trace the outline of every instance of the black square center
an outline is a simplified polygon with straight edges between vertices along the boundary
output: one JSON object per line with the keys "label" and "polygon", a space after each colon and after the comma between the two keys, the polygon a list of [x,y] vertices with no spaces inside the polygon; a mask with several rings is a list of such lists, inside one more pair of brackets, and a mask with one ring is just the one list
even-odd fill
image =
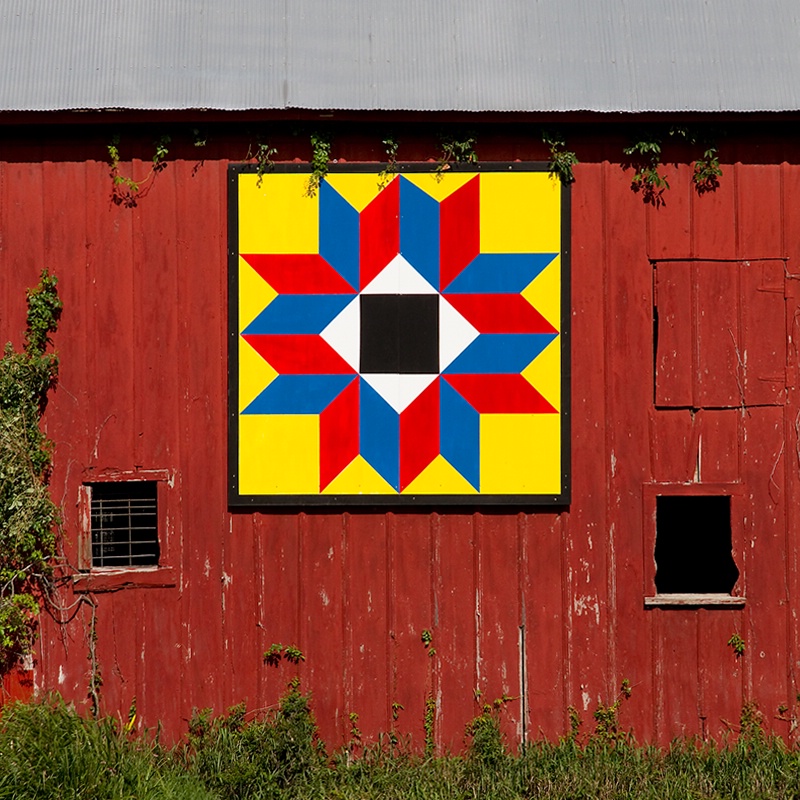
{"label": "black square center", "polygon": [[439,374],[439,299],[437,294],[419,295],[361,295],[360,340],[360,373],[365,374]]}

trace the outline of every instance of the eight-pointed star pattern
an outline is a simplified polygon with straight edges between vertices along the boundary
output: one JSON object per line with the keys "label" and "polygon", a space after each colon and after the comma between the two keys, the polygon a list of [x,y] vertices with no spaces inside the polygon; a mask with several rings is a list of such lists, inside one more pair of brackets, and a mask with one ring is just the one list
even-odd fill
{"label": "eight-pointed star pattern", "polygon": [[556,252],[480,253],[480,175],[475,176],[440,202],[403,176],[397,176],[359,212],[326,180],[319,188],[319,248],[315,254],[242,253],[243,258],[278,294],[239,334],[278,374],[241,412],[245,415],[317,415],[319,420],[319,491],[323,491],[360,455],[395,492],[401,493],[440,455],[478,492],[481,488],[481,415],[559,413],[521,373],[560,335],[521,293],[553,261]]}

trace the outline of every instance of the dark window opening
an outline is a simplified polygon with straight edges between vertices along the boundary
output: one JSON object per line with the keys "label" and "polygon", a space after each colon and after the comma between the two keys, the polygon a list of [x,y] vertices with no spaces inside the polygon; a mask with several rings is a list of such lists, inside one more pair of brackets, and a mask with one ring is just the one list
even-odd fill
{"label": "dark window opening", "polygon": [[158,525],[157,516],[157,483],[153,481],[102,482],[91,485],[91,521],[92,567],[123,567],[156,566],[159,561]]}
{"label": "dark window opening", "polygon": [[687,593],[730,594],[739,576],[739,571],[733,559],[732,550],[730,496],[690,496],[676,495],[656,497],[656,539],[655,552],[656,570],[655,585],[658,594]]}

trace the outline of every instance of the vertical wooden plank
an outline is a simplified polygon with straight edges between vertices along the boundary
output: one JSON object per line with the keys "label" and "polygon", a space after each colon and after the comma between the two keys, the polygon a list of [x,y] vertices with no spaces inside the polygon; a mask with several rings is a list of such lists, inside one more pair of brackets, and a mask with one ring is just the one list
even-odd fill
{"label": "vertical wooden plank", "polygon": [[476,689],[477,638],[480,634],[480,621],[476,604],[476,557],[474,519],[471,514],[448,514],[437,517],[434,532],[435,562],[438,567],[435,598],[436,626],[433,632],[433,646],[436,650],[435,663],[438,673],[436,704],[435,736],[437,745],[442,752],[461,750],[464,742],[464,726],[475,714],[478,707],[473,697]]}
{"label": "vertical wooden plank", "polygon": [[654,333],[656,337],[655,348],[655,405],[660,406],[693,406],[693,378],[695,366],[695,326],[692,284],[693,267],[689,262],[658,263],[654,274],[655,288],[654,311],[656,315]]}
{"label": "vertical wooden plank", "polygon": [[401,739],[410,740],[417,751],[422,749],[424,741],[424,719],[426,698],[436,696],[434,661],[421,639],[422,630],[437,631],[436,611],[433,602],[435,572],[433,558],[431,514],[398,513],[390,515],[387,524],[391,538],[390,603],[391,608],[390,633],[392,644],[390,704],[396,704],[393,713],[398,719],[392,721]]}
{"label": "vertical wooden plank", "polygon": [[[653,394],[653,286],[652,269],[645,257],[644,209],[616,177],[613,169],[606,169],[605,204],[606,318],[604,343],[606,355],[606,446],[609,474],[605,531],[597,531],[601,542],[606,538],[609,556],[608,593],[611,610],[605,646],[614,658],[608,677],[607,699],[614,699],[624,678],[631,681],[635,694],[627,713],[633,714],[635,708],[646,708],[652,703],[652,678],[648,642],[650,638],[650,616],[643,610],[643,540],[642,486],[650,480],[647,429],[647,417]],[[647,740],[653,734],[643,713],[643,719],[636,729],[637,736]]]}
{"label": "vertical wooden plank", "polygon": [[[177,222],[176,210],[181,204],[176,184],[177,170],[173,168],[158,175],[157,182],[139,204],[132,218],[133,276],[133,369],[134,393],[128,401],[134,427],[132,466],[139,468],[168,470],[173,479],[164,486],[160,496],[167,503],[170,520],[173,525],[177,512],[175,477],[178,467],[178,428],[174,425],[163,425],[162,419],[178,420],[180,383],[176,365],[181,356],[176,314],[168,311],[178,306],[178,263],[176,243]],[[180,622],[177,614],[164,614],[163,609],[176,599],[177,590],[142,590],[143,612],[143,648],[148,654],[143,660],[143,682],[156,695],[165,675],[179,676],[181,671]],[[181,719],[181,699],[179,692],[163,692],[159,714],[166,720]],[[162,546],[162,564],[174,557],[174,547],[175,529],[158,531]],[[135,171],[145,173],[148,167],[138,163]],[[177,490],[185,489],[178,476]]]}
{"label": "vertical wooden plank", "polygon": [[747,699],[756,700],[769,720],[780,703],[786,703],[789,689],[787,635],[789,629],[786,562],[785,481],[784,473],[787,455],[783,436],[782,407],[750,408],[744,420],[743,478],[747,491],[744,513],[745,542],[751,545],[744,564],[747,600],[745,614],[747,657],[746,665],[751,671]]}
{"label": "vertical wooden plank", "polygon": [[[179,265],[177,331],[183,355],[176,361],[179,384],[179,459],[181,484],[187,492],[178,499],[180,522],[178,530],[182,583],[181,615],[183,664],[182,683],[185,707],[224,709],[227,677],[221,669],[208,669],[208,664],[223,664],[224,650],[222,629],[223,541],[228,522],[224,509],[226,417],[224,406],[226,333],[226,265],[225,164],[208,160],[195,177],[190,177],[189,164],[175,163],[176,182],[192,187],[182,194],[184,205],[176,220]],[[203,458],[198,458],[197,443],[201,443]]]}
{"label": "vertical wooden plank", "polygon": [[352,616],[349,612],[349,592],[347,584],[349,557],[343,519],[337,514],[300,514],[301,555],[301,580],[303,587],[301,614],[301,648],[307,657],[303,673],[308,679],[307,688],[311,689],[321,734],[330,746],[337,746],[348,738],[349,724],[348,716],[352,711]]}
{"label": "vertical wooden plank", "polygon": [[482,702],[491,703],[504,697],[514,697],[513,701],[504,703],[501,717],[503,729],[510,744],[518,744],[518,732],[520,720],[520,640],[519,575],[520,567],[517,519],[515,515],[503,513],[499,514],[482,514],[477,517],[479,526],[478,543],[481,566],[478,589],[478,600],[481,617],[478,660],[478,686],[482,693]]}
{"label": "vertical wooden plank", "polygon": [[786,376],[787,336],[786,323],[784,262],[779,260],[768,262],[746,262],[741,266],[743,360],[746,365],[743,389],[747,405],[780,404],[786,400]]}
{"label": "vertical wooden plank", "polygon": [[735,263],[700,262],[693,266],[694,278],[697,362],[695,376],[694,405],[699,407],[740,406],[744,403],[744,360],[745,350],[740,321],[740,272]]}
{"label": "vertical wooden plank", "polygon": [[[305,643],[301,638],[300,613],[301,586],[300,577],[301,554],[297,515],[288,513],[257,514],[254,522],[256,539],[256,570],[258,578],[255,601],[258,614],[257,637],[262,655],[274,644],[296,646],[305,654]],[[259,705],[263,708],[275,705],[285,690],[288,682],[297,670],[283,660],[275,664],[265,664],[260,671],[261,679]]]}
{"label": "vertical wooden plank", "polygon": [[134,280],[132,234],[133,216],[137,211],[110,204],[105,188],[110,188],[106,164],[87,162],[87,183],[98,188],[86,193],[88,259],[87,272],[91,302],[92,327],[89,331],[89,377],[92,388],[92,408],[88,463],[92,469],[100,471],[108,469],[132,470],[134,459],[134,418],[130,407],[135,396],[134,375]]}
{"label": "vertical wooden plank", "polygon": [[[127,712],[135,696],[137,705],[137,712],[143,725],[154,726],[158,723],[160,693],[147,693],[144,681],[144,663],[149,654],[146,645],[143,614],[143,594],[148,590],[128,590],[112,593],[95,595],[94,599],[97,604],[96,619],[96,661],[102,683],[99,689],[101,711],[105,714],[115,715],[118,710]],[[90,658],[92,634],[90,625],[91,613],[85,613],[84,618],[85,649],[82,654],[86,658],[84,677],[86,692],[91,678],[91,662]]]}
{"label": "vertical wooden plank", "polygon": [[25,289],[37,285],[41,270],[46,266],[44,243],[43,207],[44,189],[40,147],[31,146],[19,154],[20,161],[6,162],[3,179],[4,228],[0,242],[4,251],[5,269],[3,283],[7,283],[9,275],[13,275],[14,279],[2,314],[7,320],[9,338],[17,348],[22,347],[26,318]]}
{"label": "vertical wooden plank", "polygon": [[527,515],[521,519],[522,560],[522,593],[526,675],[526,705],[528,717],[525,721],[526,739],[531,740],[544,736],[555,740],[566,733],[566,710],[570,702],[566,695],[566,620],[568,612],[565,606],[565,563],[566,557],[562,517],[543,513]]}
{"label": "vertical wooden plank", "polygon": [[[614,621],[608,614],[607,602],[608,554],[609,542],[604,491],[597,488],[607,486],[610,455],[607,450],[605,400],[608,334],[604,303],[608,289],[609,232],[603,212],[608,196],[607,183],[613,179],[625,187],[623,191],[630,195],[629,184],[625,176],[614,167],[605,163],[583,166],[584,181],[573,193],[572,316],[573,352],[572,356],[573,414],[572,492],[574,500],[569,515],[562,519],[564,538],[564,622],[566,626],[566,704],[587,713],[607,698],[610,686],[608,636]],[[602,268],[598,268],[598,254],[602,254]]]}
{"label": "vertical wooden plank", "polygon": [[691,180],[691,166],[686,164],[664,164],[658,170],[666,177],[670,187],[663,195],[663,203],[657,205],[649,204],[646,209],[647,241],[647,257],[652,260],[675,259],[685,259],[694,255],[691,249],[692,207],[693,184]]}
{"label": "vertical wooden plank", "polygon": [[698,610],[660,609],[653,612],[655,631],[654,666],[656,687],[655,724],[655,736],[659,744],[666,745],[677,736],[698,736],[702,734],[699,703],[698,626]]}
{"label": "vertical wooden plank", "polygon": [[682,483],[694,479],[697,468],[698,432],[697,415],[688,409],[674,409],[662,408],[651,411],[649,416],[651,468],[653,480],[657,482],[675,482]]}
{"label": "vertical wooden plank", "polygon": [[692,208],[693,226],[692,224],[693,254],[699,259],[735,259],[738,255],[736,234],[737,214],[737,173],[734,154],[730,146],[723,144],[721,152],[723,174],[716,189],[700,194],[693,192]]}
{"label": "vertical wooden plank", "polygon": [[347,516],[347,547],[349,579],[349,591],[344,614],[352,620],[352,656],[350,666],[352,673],[351,711],[359,714],[359,728],[364,735],[364,744],[375,742],[377,733],[389,730],[388,644],[387,581],[387,523],[385,514],[354,513]]}
{"label": "vertical wooden plank", "polygon": [[[800,360],[798,345],[800,338],[800,309],[798,272],[800,264],[800,208],[793,201],[800,189],[800,170],[795,157],[797,147],[793,142],[786,157],[789,162],[783,164],[782,200],[784,252],[789,259],[784,263],[787,301],[786,310],[786,333],[788,341],[786,406],[784,410],[784,433],[787,454],[786,483],[786,568],[789,605],[787,612],[788,634],[789,682],[788,691],[789,699],[795,698],[800,690],[798,675],[798,657],[800,653],[800,626],[796,623],[800,615],[800,402],[797,391],[797,371]],[[796,730],[789,739],[794,742],[799,734]]]}
{"label": "vertical wooden plank", "polygon": [[[82,195],[85,187],[85,169],[82,163],[66,161],[58,163],[44,162],[44,181],[49,188],[44,196],[44,247],[51,270],[58,278],[58,289],[64,308],[58,331],[54,337],[54,346],[59,355],[59,385],[49,401],[45,422],[47,432],[56,444],[51,489],[54,499],[63,508],[65,529],[80,532],[75,477],[85,468],[87,452],[81,446],[88,438],[87,410],[90,404],[90,386],[87,380],[86,311],[86,207],[81,203],[70,202],[76,190]],[[75,562],[74,550],[77,545],[76,535],[65,543],[69,557]]]}
{"label": "vertical wooden plank", "polygon": [[[175,309],[178,295],[177,207],[185,205],[184,195],[187,191],[185,162],[176,162],[156,176],[151,189],[139,203],[133,216],[133,321],[134,393],[132,397],[135,433],[134,446],[134,464],[145,468],[176,469],[176,428],[161,424],[162,417],[177,418],[179,383],[175,366],[182,355],[178,334],[177,315],[170,309]],[[147,166],[137,162],[136,172],[147,172]]]}
{"label": "vertical wooden plank", "polygon": [[740,481],[740,431],[741,409],[730,409],[705,409],[695,417],[699,424],[698,449],[698,464],[699,480],[710,483],[734,483]]}
{"label": "vertical wooden plank", "polygon": [[745,163],[754,156],[752,151],[746,151],[742,145],[740,153],[744,163],[737,164],[737,219],[738,257],[745,259],[755,259],[782,256],[781,176],[780,163],[771,160],[778,154],[772,146],[765,146],[762,151],[767,163]]}
{"label": "vertical wooden plank", "polygon": [[227,677],[227,682],[224,688],[226,707],[243,701],[250,708],[256,705],[260,681],[259,674],[264,668],[260,633],[257,627],[258,619],[256,596],[258,584],[258,568],[255,562],[255,536],[252,516],[230,515],[228,529],[220,532],[223,537],[222,608],[222,629]]}
{"label": "vertical wooden plank", "polygon": [[743,695],[743,667],[742,658],[736,655],[727,643],[733,633],[742,631],[743,611],[735,609],[699,609],[699,665],[702,733],[704,738],[719,742],[736,727],[745,699]]}
{"label": "vertical wooden plank", "polygon": [[[45,267],[58,278],[58,292],[65,306],[58,331],[54,337],[54,346],[59,355],[59,383],[56,391],[51,393],[43,426],[55,445],[50,486],[52,497],[63,511],[63,531],[70,532],[64,539],[64,552],[70,564],[77,564],[76,550],[83,532],[77,506],[77,485],[87,460],[87,416],[91,407],[90,383],[87,379],[87,356],[91,349],[86,332],[86,206],[74,198],[83,198],[86,187],[84,164],[68,160],[69,146],[48,145],[48,160],[39,165],[43,184],[41,241],[19,242],[33,253],[40,251],[38,271]],[[52,621],[49,615],[41,615],[41,637],[48,645],[41,648],[42,655],[37,665],[37,679],[42,685],[57,687],[67,695],[84,700],[87,686],[86,669],[87,640],[78,629],[78,620],[72,621],[71,630]],[[25,312],[24,286],[19,286],[11,299],[22,320]],[[75,600],[71,592],[63,591],[57,600],[66,606]]]}

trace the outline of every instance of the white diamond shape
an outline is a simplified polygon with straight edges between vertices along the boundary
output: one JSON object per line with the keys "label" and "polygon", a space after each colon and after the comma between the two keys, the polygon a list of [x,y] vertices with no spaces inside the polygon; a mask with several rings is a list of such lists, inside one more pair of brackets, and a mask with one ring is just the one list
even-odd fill
{"label": "white diamond shape", "polygon": [[[364,374],[360,372],[361,303],[359,294],[325,327],[320,336],[397,412],[401,413],[436,379],[437,374]],[[440,372],[450,365],[480,334],[443,296],[439,295],[439,367]],[[399,254],[362,290],[361,294],[378,294],[401,295],[438,294],[435,288]]]}

